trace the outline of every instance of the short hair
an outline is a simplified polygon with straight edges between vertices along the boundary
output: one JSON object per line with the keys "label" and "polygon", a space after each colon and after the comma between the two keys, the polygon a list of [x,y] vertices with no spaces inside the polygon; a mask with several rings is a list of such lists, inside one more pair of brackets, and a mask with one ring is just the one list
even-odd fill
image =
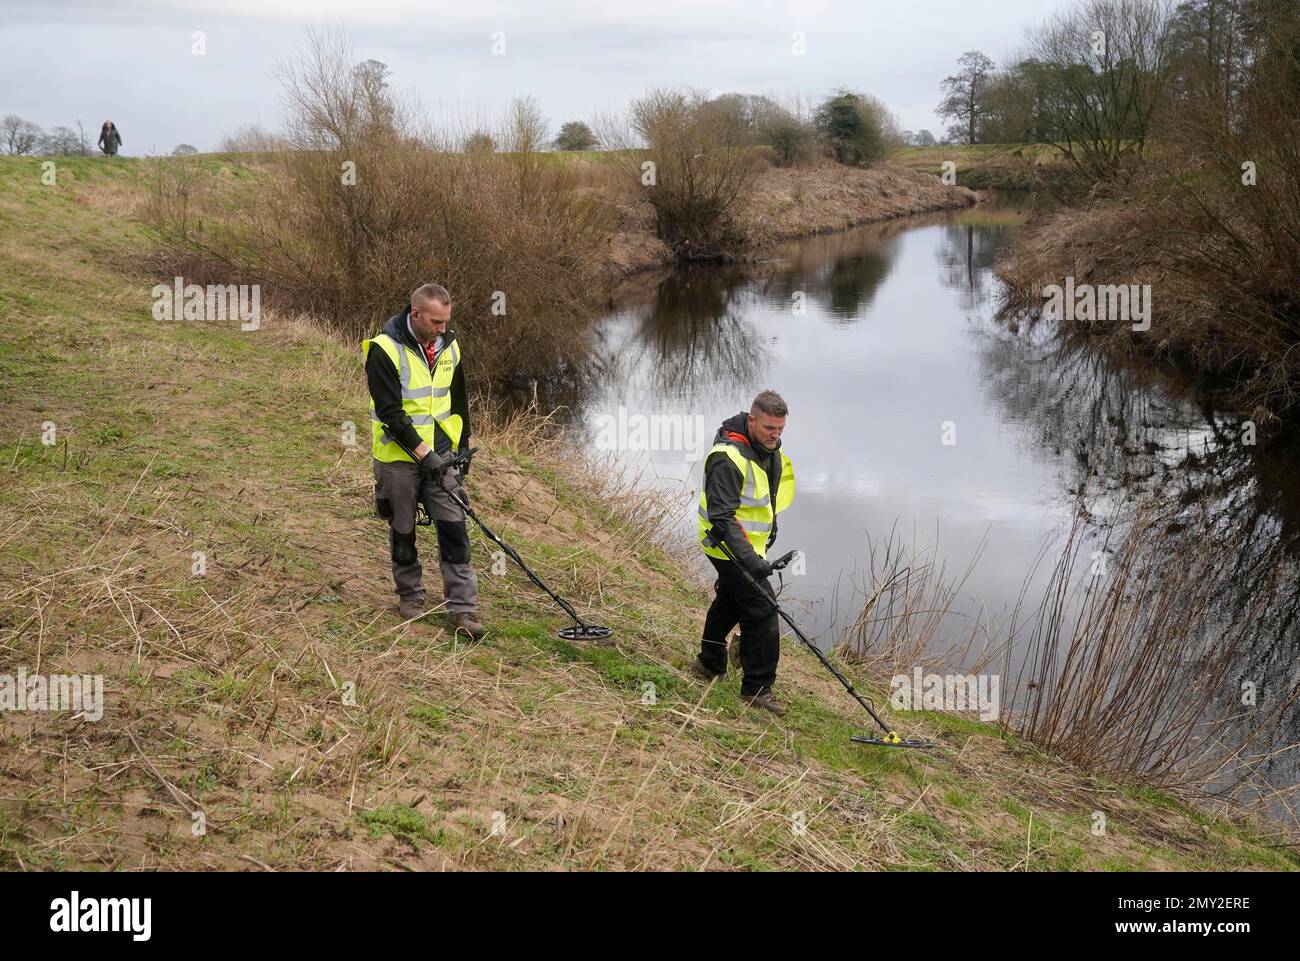
{"label": "short hair", "polygon": [[789,412],[787,403],[779,394],[771,390],[764,390],[755,397],[751,407],[750,415],[756,415],[760,412],[772,417],[787,417]]}
{"label": "short hair", "polygon": [[423,306],[435,301],[445,306],[451,306],[451,296],[444,286],[432,283],[426,283],[416,289],[411,295],[411,305],[416,306]]}

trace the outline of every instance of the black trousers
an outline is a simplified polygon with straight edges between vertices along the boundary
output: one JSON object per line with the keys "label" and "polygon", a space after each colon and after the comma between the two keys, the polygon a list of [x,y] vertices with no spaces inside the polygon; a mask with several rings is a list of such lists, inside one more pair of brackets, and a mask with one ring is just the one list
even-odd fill
{"label": "black trousers", "polygon": [[702,637],[700,659],[703,664],[715,673],[724,673],[727,667],[727,637],[739,623],[740,629],[740,658],[743,671],[741,693],[748,697],[757,694],[775,684],[780,648],[779,618],[772,603],[764,598],[775,599],[775,593],[767,579],[760,579],[757,589],[731,561],[708,557],[718,573],[714,599],[707,613]]}

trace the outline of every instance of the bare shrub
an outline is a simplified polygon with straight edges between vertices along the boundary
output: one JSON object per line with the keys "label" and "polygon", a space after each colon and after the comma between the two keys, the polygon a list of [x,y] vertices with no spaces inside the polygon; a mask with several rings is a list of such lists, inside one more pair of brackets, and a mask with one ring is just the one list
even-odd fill
{"label": "bare shrub", "polygon": [[[750,184],[755,173],[749,153],[753,139],[747,123],[729,101],[711,101],[698,91],[656,89],[633,101],[628,118],[604,124],[603,136],[606,147],[614,152],[610,160],[620,166],[630,190],[649,202],[655,211],[657,236],[681,259],[730,259],[739,253],[744,244],[734,220],[735,204]],[[638,140],[649,149],[643,155],[632,149]]]}
{"label": "bare shrub", "polygon": [[603,208],[579,192],[575,175],[566,165],[538,162],[546,128],[534,103],[519,103],[505,123],[510,153],[469,154],[452,150],[452,137],[423,128],[416,106],[401,101],[388,87],[382,63],[356,64],[342,34],[315,32],[302,52],[280,68],[290,119],[284,143],[257,184],[255,201],[237,211],[207,210],[199,229],[189,208],[179,217],[181,193],[156,206],[155,224],[177,256],[201,250],[226,263],[233,274],[262,282],[267,301],[289,309],[308,311],[355,337],[372,332],[404,305],[411,288],[434,280],[453,293],[453,326],[466,342],[474,373],[495,385],[547,378],[584,354],[602,231]]}
{"label": "bare shrub", "polygon": [[250,125],[239,128],[222,139],[218,146],[218,151],[224,153],[268,153],[283,146],[282,139],[257,125]]}
{"label": "bare shrub", "polygon": [[[1004,672],[1016,710],[1007,725],[1036,744],[1087,769],[1119,775],[1141,775],[1146,781],[1230,794],[1250,788],[1268,756],[1279,724],[1292,699],[1271,699],[1268,709],[1243,709],[1240,688],[1257,620],[1274,602],[1282,574],[1280,567],[1267,571],[1243,610],[1229,610],[1230,583],[1236,574],[1236,551],[1202,549],[1215,532],[1217,520],[1209,511],[1173,511],[1144,502],[1127,524],[1106,526],[1095,539],[1084,538],[1084,512],[1076,518],[1039,605],[1023,625],[1023,635],[1009,648]],[[1010,665],[1011,650],[1018,649],[1019,668]]]}

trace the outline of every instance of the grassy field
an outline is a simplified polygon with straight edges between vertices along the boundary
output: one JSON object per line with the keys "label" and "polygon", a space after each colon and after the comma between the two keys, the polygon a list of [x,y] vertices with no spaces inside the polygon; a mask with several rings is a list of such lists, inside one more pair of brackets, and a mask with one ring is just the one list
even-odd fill
{"label": "grassy field", "polygon": [[983,144],[904,148],[896,151],[888,157],[891,164],[911,170],[938,176],[943,173],[943,163],[950,162],[956,164],[957,184],[973,189],[1032,189],[1041,176],[1064,171],[1065,163],[1060,152],[1046,144]]}
{"label": "grassy field", "polygon": [[[438,615],[419,625],[400,622],[389,587],[385,529],[372,513],[365,391],[357,345],[333,340],[308,319],[268,315],[255,333],[217,322],[154,321],[150,309],[152,239],[135,216],[152,172],[144,161],[59,160],[57,186],[42,186],[40,160],[1,158],[0,171],[0,672],[97,673],[106,679],[103,720],[35,713],[0,715],[0,868],[9,869],[619,869],[1295,869],[1298,858],[1264,827],[1227,818],[1142,786],[1117,784],[1073,771],[990,727],[951,715],[913,713],[897,718],[904,733],[933,736],[941,746],[927,754],[870,750],[848,742],[867,719],[810,657],[784,641],[780,687],[793,709],[782,723],[740,707],[736,678],[706,689],[687,674],[707,597],[639,514],[524,422],[483,428],[469,489],[482,514],[580,609],[617,628],[616,646],[595,648],[556,639],[562,619],[515,570],[496,574],[490,544],[473,532],[489,636],[478,646],[453,643]],[[346,422],[359,425],[360,444],[345,444]],[[1095,811],[1106,814],[1105,834],[1091,833]]]}

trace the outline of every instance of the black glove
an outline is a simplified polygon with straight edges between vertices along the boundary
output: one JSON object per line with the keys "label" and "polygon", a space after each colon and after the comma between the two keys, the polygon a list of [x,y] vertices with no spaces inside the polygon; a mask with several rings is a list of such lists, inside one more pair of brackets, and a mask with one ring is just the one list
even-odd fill
{"label": "black glove", "polygon": [[419,462],[419,467],[422,479],[430,480],[436,483],[441,479],[446,467],[446,461],[434,451],[430,450]]}
{"label": "black glove", "polygon": [[756,555],[749,564],[747,569],[751,575],[757,580],[763,580],[771,577],[773,573],[773,569],[770,563]]}
{"label": "black glove", "polygon": [[791,563],[798,551],[793,550],[771,562],[771,566],[774,571],[785,569]]}

